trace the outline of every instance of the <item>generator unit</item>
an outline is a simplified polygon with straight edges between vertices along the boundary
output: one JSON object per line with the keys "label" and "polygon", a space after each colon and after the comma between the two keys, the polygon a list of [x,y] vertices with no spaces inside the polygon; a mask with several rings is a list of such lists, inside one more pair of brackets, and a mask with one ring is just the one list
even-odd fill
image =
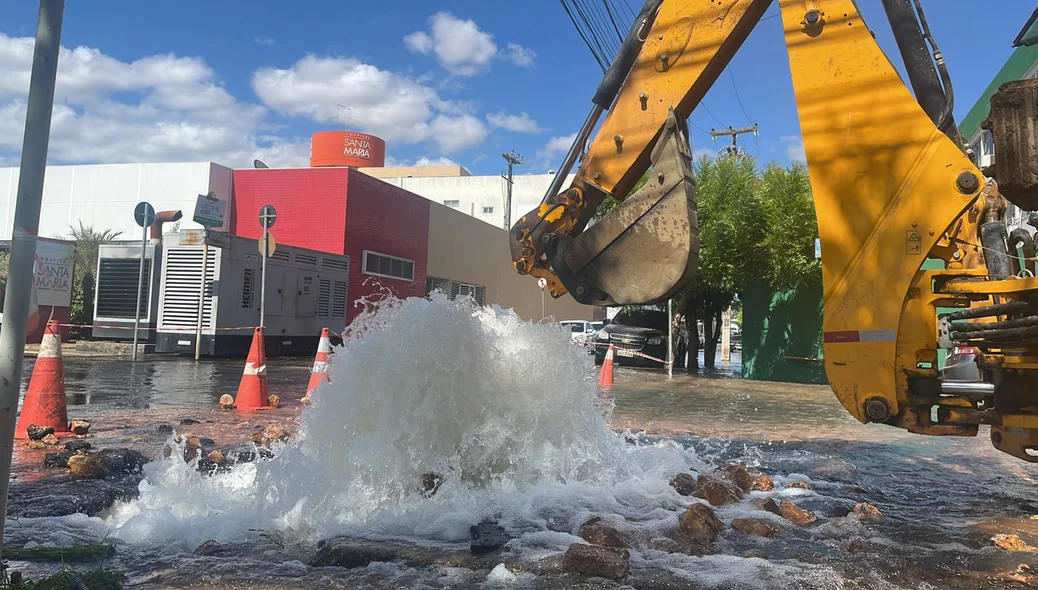
{"label": "generator unit", "polygon": [[[135,306],[137,302],[141,259],[141,243],[137,241],[100,244],[98,254],[93,315],[95,327],[92,331],[93,338],[111,340],[132,340],[132,330],[135,319]],[[147,343],[153,343],[158,312],[158,295],[161,275],[156,260],[156,251],[159,255],[157,260],[161,262],[162,242],[154,241],[145,248],[143,290],[141,294],[140,339]]]}
{"label": "generator unit", "polygon": [[[348,257],[295,247],[278,245],[266,265],[265,350],[267,356],[313,356],[323,327],[337,332],[344,330],[350,261]],[[255,327],[259,324],[261,261],[258,240],[210,231],[205,238],[208,249],[202,310],[200,355],[211,357],[243,357],[247,355]],[[194,355],[203,272],[203,241],[200,231],[185,230],[167,237],[162,251],[161,278],[158,301],[156,352]]]}

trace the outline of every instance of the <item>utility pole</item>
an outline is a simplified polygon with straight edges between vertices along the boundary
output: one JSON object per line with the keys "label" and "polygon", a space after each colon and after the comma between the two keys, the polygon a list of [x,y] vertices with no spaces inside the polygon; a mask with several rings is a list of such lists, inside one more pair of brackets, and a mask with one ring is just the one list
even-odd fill
{"label": "utility pole", "polygon": [[715,139],[720,136],[731,136],[732,141],[731,146],[727,147],[728,153],[733,154],[738,154],[739,150],[737,144],[737,136],[741,134],[751,133],[752,132],[754,136],[758,136],[758,126],[755,122],[752,126],[746,127],[734,128],[730,125],[727,129],[717,130],[711,128],[710,133],[711,137]]}
{"label": "utility pole", "polygon": [[516,155],[514,150],[510,152],[501,154],[507,163],[508,167],[507,176],[503,176],[507,183],[507,187],[504,217],[504,228],[506,231],[510,229],[511,225],[512,192],[513,180],[513,166],[518,165],[523,165],[524,163],[521,155]]}
{"label": "utility pole", "polygon": [[3,323],[0,333],[0,550],[3,541],[18,402],[22,377],[22,364],[32,286],[35,278],[33,272],[54,100],[56,75],[63,15],[64,0],[41,0],[40,4],[27,101],[26,121],[24,131],[9,264],[7,290],[3,308]]}

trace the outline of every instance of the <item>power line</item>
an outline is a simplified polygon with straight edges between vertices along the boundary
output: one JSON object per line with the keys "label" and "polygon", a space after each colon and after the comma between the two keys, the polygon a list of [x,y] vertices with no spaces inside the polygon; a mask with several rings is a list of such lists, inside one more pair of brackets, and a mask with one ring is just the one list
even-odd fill
{"label": "power line", "polygon": [[706,111],[719,125],[723,125],[723,123],[713,114],[705,103],[705,102],[702,101],[699,103]]}
{"label": "power line", "polygon": [[578,23],[566,0],[560,0],[560,3],[569,17],[578,34],[585,43],[594,58],[604,73],[606,71],[606,67],[583,30]]}
{"label": "power line", "polygon": [[733,85],[737,101],[744,115],[748,121],[752,123],[752,119],[747,113],[744,107],[739,94],[735,80],[729,64],[729,66],[726,68],[728,72]]}
{"label": "power line", "polygon": [[607,0],[602,0],[606,12],[609,18],[618,37],[622,43],[623,36],[617,23],[611,11]]}

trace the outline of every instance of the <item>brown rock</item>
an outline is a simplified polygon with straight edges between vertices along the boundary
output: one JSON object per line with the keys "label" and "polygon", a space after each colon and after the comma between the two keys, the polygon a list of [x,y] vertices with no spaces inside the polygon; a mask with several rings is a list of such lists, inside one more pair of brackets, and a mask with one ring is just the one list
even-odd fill
{"label": "brown rock", "polygon": [[432,497],[436,493],[443,482],[443,477],[438,473],[433,472],[423,473],[420,477],[421,487],[425,497]]}
{"label": "brown rock", "polygon": [[732,527],[742,533],[748,535],[753,535],[765,537],[775,537],[779,535],[779,530],[773,525],[763,520],[750,518],[735,518],[731,523]]}
{"label": "brown rock", "polygon": [[622,534],[615,528],[603,522],[600,517],[593,517],[584,523],[579,530],[579,536],[591,544],[607,547],[620,548],[629,548],[630,544]]}
{"label": "brown rock", "polygon": [[219,404],[222,410],[231,410],[235,408],[234,399],[230,394],[223,394],[219,400]]}
{"label": "brown rock", "polygon": [[281,401],[279,396],[275,394],[268,395],[268,402],[270,407],[274,409],[280,408],[281,404]]}
{"label": "brown rock", "polygon": [[846,544],[845,548],[848,553],[855,554],[871,552],[872,548],[871,546],[867,541],[860,539],[852,539]]}
{"label": "brown rock", "polygon": [[750,500],[750,504],[758,509],[766,511],[776,515],[781,515],[780,508],[772,498],[755,498]]}
{"label": "brown rock", "polygon": [[696,480],[689,473],[680,473],[670,481],[670,485],[682,496],[691,496],[698,488]]}
{"label": "brown rock", "polygon": [[290,434],[288,430],[280,425],[274,424],[266,427],[262,433],[262,444],[265,446],[270,446],[270,444],[287,440],[290,438]]}
{"label": "brown rock", "polygon": [[251,442],[258,444],[263,444],[264,438],[264,432],[255,432],[250,435]]}
{"label": "brown rock", "polygon": [[311,399],[309,393],[306,393],[300,400],[301,403],[305,405],[309,405],[311,401]]}
{"label": "brown rock", "polygon": [[647,548],[670,553],[699,556],[708,555],[710,552],[706,545],[694,539],[688,535],[680,531],[674,531],[666,537],[660,537],[650,540]]}
{"label": "brown rock", "polygon": [[803,509],[791,502],[786,500],[782,500],[779,505],[780,515],[791,522],[801,526],[809,524],[817,520],[817,517],[811,512]]}
{"label": "brown rock", "polygon": [[49,447],[49,445],[41,440],[28,440],[23,445],[24,448],[32,450],[37,450]]}
{"label": "brown rock", "polygon": [[222,551],[223,547],[222,545],[213,539],[209,539],[193,551],[194,555],[203,556],[208,556],[217,555]]}
{"label": "brown rock", "polygon": [[588,576],[593,576],[611,579],[621,579],[629,573],[630,567],[629,550],[576,543],[570,545],[563,556],[562,566],[564,570]]}
{"label": "brown rock", "polygon": [[82,436],[88,434],[90,429],[91,425],[88,421],[82,420],[72,420],[69,425],[69,429],[73,434]]}
{"label": "brown rock", "polygon": [[82,478],[95,479],[103,478],[108,473],[100,454],[85,454],[83,455],[74,455],[68,458],[68,467],[72,473]]}
{"label": "brown rock", "polygon": [[1038,549],[1028,544],[1015,534],[998,534],[991,538],[995,546],[1008,551],[1015,551],[1038,552]]}
{"label": "brown rock", "polygon": [[753,480],[751,490],[760,491],[770,491],[774,490],[774,483],[772,477],[768,475],[761,474],[756,476]]}
{"label": "brown rock", "polygon": [[809,489],[807,482],[796,480],[798,481],[791,481],[786,484],[786,488],[790,488]]}
{"label": "brown rock", "polygon": [[751,549],[743,552],[743,558],[750,558],[767,559],[767,555],[763,552],[759,550],[755,549]]}
{"label": "brown rock", "polygon": [[852,514],[856,514],[862,522],[877,523],[884,520],[884,516],[879,509],[865,502],[862,502],[855,505],[851,512]]}
{"label": "brown rock", "polygon": [[700,474],[698,478],[698,489],[694,496],[705,499],[714,506],[722,506],[728,504],[737,502],[743,498],[743,494],[742,490],[733,484],[723,480],[714,477]]}
{"label": "brown rock", "polygon": [[710,507],[700,503],[690,505],[679,518],[680,529],[696,540],[704,542],[713,542],[724,529],[724,524],[716,516]]}
{"label": "brown rock", "polygon": [[42,438],[43,443],[50,446],[56,446],[60,444],[59,439],[53,434],[49,434]]}
{"label": "brown rock", "polygon": [[215,449],[206,456],[207,460],[217,464],[221,464],[225,462],[225,456],[223,452],[219,449]]}
{"label": "brown rock", "polygon": [[752,489],[754,479],[747,470],[744,463],[740,462],[726,465],[720,470],[720,477],[732,483],[741,490],[745,492]]}

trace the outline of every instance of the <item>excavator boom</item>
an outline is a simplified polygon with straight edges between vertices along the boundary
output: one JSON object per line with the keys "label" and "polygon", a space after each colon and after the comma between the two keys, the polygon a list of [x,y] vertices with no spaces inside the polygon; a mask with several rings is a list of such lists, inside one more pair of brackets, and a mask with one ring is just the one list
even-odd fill
{"label": "excavator boom", "polygon": [[[990,425],[993,445],[1025,460],[1038,460],[1038,406],[1031,400],[1038,381],[1038,328],[1021,332],[1038,323],[1038,279],[1010,276],[1021,270],[1008,256],[1003,215],[1007,201],[966,155],[951,117],[950,81],[918,5],[920,20],[908,0],[883,0],[917,94],[913,96],[859,14],[853,0],[778,0],[819,228],[822,257],[824,366],[835,395],[859,421],[883,423],[921,434],[974,436],[982,423]],[[571,186],[561,187],[570,167],[564,166],[541,206],[518,220],[509,235],[516,271],[546,278],[553,297],[569,292],[577,301],[598,305],[652,303],[674,296],[695,273],[698,249],[695,189],[684,122],[768,8],[772,0],[648,0],[594,98],[594,105],[566,160],[571,164],[583,153]],[[943,382],[937,368],[938,349],[965,343],[979,348],[984,381],[967,386]],[[610,194],[622,203],[589,226],[599,204]],[[937,54],[936,65],[913,54],[926,38]],[[1026,236],[1024,251],[1034,252],[1033,236]],[[632,193],[633,186],[651,168],[644,185]],[[974,329],[976,322],[991,323],[991,329]]]}

